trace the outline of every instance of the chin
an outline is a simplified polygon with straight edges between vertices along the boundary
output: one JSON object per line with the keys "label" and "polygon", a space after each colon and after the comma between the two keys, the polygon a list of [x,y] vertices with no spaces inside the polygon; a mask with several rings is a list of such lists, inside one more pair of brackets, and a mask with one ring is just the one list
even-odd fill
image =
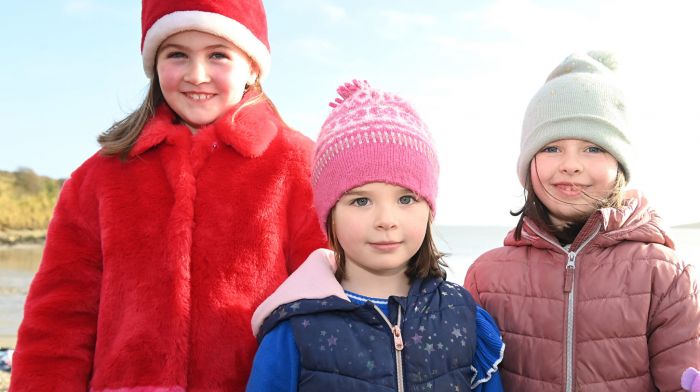
{"label": "chin", "polygon": [[207,120],[198,119],[194,120],[185,120],[185,123],[189,125],[190,127],[195,128],[201,128],[214,122],[214,120]]}

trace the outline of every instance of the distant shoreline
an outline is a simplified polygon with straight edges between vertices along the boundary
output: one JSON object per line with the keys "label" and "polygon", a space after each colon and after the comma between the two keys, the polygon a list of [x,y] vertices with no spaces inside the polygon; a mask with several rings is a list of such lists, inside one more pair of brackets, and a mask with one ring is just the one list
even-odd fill
{"label": "distant shoreline", "polygon": [[25,230],[5,229],[0,231],[0,246],[12,247],[20,245],[41,245],[45,242],[47,230],[43,229],[29,229]]}
{"label": "distant shoreline", "polygon": [[[14,247],[22,245],[42,245],[45,243],[47,231],[46,229],[24,229],[20,230],[14,229],[0,229],[0,247]],[[495,225],[484,226],[480,225],[437,225],[436,229],[444,228],[448,230],[454,227],[479,227],[504,229],[508,230],[508,227]],[[700,222],[671,226],[671,229],[700,229]]]}
{"label": "distant shoreline", "polygon": [[686,224],[674,226],[671,228],[676,229],[700,229],[700,222],[698,222],[696,223]]}

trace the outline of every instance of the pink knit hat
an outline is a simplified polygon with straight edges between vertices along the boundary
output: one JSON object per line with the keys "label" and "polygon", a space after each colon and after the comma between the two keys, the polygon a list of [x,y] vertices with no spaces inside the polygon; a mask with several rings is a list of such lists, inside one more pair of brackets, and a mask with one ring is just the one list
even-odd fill
{"label": "pink knit hat", "polygon": [[339,86],[337,92],[341,96],[329,105],[334,108],[322,126],[315,150],[312,171],[312,183],[316,208],[321,225],[325,229],[328,213],[344,193],[354,188],[370,182],[383,182],[405,187],[425,198],[434,214],[439,167],[435,150],[429,130],[413,108],[403,99],[394,94],[373,89],[366,81],[355,81]]}

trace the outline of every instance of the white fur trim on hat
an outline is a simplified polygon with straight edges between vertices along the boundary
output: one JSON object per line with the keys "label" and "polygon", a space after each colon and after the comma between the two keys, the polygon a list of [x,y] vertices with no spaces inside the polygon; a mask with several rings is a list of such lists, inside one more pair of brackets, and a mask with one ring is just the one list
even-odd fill
{"label": "white fur trim on hat", "polygon": [[228,17],[215,13],[200,11],[177,11],[163,16],[154,23],[146,34],[143,45],[142,54],[144,71],[149,78],[153,77],[155,62],[157,51],[162,42],[170,36],[180,32],[194,30],[209,33],[221,37],[230,41],[251,57],[258,67],[260,81],[264,80],[269,71],[271,60],[270,52],[264,44],[244,25]]}

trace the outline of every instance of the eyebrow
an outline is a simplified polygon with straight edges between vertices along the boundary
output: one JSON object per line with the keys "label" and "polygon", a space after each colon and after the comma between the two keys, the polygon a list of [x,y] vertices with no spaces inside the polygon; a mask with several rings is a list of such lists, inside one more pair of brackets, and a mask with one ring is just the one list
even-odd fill
{"label": "eyebrow", "polygon": [[[372,191],[358,190],[351,190],[343,194],[343,196],[366,196],[372,193],[370,192]],[[417,193],[407,188],[401,187],[396,191],[396,194],[409,194],[418,195]]]}
{"label": "eyebrow", "polygon": [[[161,51],[169,48],[173,48],[181,50],[191,49],[193,49],[186,46],[177,44],[175,43],[170,43],[163,45],[159,50]],[[223,48],[224,49],[233,50],[233,48],[223,44],[213,44],[215,45],[211,45],[204,48],[206,50],[210,50]]]}
{"label": "eyebrow", "polygon": [[367,191],[357,190],[351,190],[347,192],[342,196],[365,196],[369,193]]}

